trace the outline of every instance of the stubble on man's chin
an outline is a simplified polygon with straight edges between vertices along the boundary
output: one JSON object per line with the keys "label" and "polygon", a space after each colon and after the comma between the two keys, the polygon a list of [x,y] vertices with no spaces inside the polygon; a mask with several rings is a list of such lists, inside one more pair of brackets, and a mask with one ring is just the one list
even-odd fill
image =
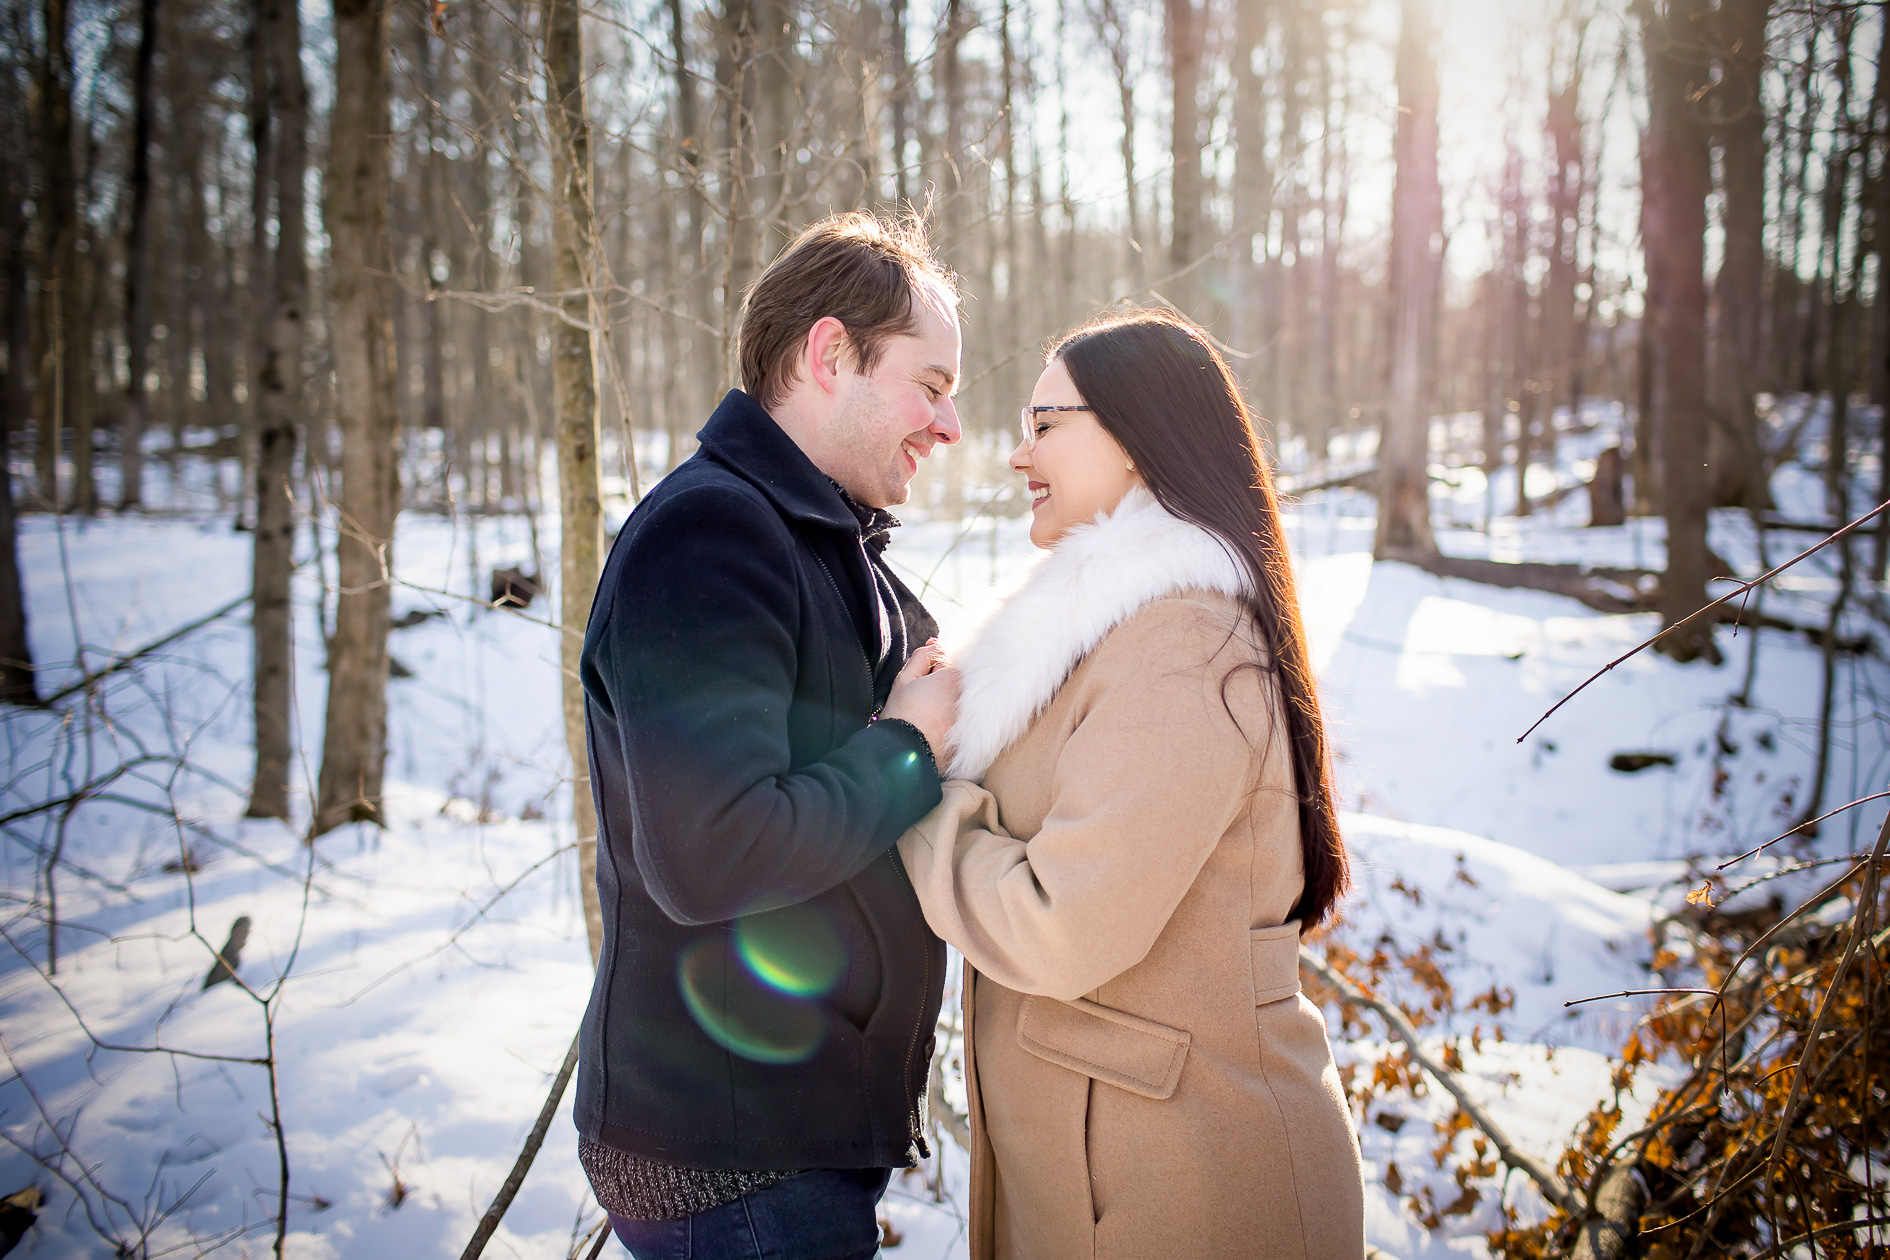
{"label": "stubble on man's chin", "polygon": [[[847,469],[841,476],[830,473],[856,501],[867,507],[886,509],[906,503],[911,498],[911,480],[903,477],[903,443],[893,454],[891,467]],[[850,399],[830,420],[833,435],[840,445],[858,454],[870,445],[876,427],[871,422],[878,400],[870,390]]]}

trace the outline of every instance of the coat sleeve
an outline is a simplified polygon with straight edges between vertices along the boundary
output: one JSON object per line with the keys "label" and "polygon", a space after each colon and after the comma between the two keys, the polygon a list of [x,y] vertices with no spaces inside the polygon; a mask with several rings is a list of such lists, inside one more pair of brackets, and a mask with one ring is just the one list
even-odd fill
{"label": "coat sleeve", "polygon": [[[1068,1001],[1088,994],[1145,958],[1225,832],[1246,811],[1272,730],[1236,723],[1223,702],[1222,682],[1241,657],[1224,624],[1200,604],[1168,599],[1151,605],[1109,634],[1071,686],[1080,686],[1077,723],[1055,758],[1050,809],[1037,833],[1025,842],[1005,832],[996,799],[984,787],[960,779],[946,783],[941,804],[900,839],[900,848],[932,930],[959,949],[973,966],[1007,988]],[[1257,711],[1238,702],[1240,689],[1257,687],[1252,671],[1242,671],[1227,687],[1236,711]]]}
{"label": "coat sleeve", "polygon": [[[787,718],[799,669],[795,538],[776,512],[736,488],[709,485],[688,488],[655,504],[624,542],[629,549],[594,614],[584,660],[584,682],[597,719],[614,723],[630,800],[602,803],[607,813],[627,808],[632,826],[609,829],[611,844],[629,843],[648,891],[668,916],[683,924],[706,924],[808,900],[853,877],[890,849],[900,832],[939,800],[939,777],[921,735],[903,722],[863,725],[828,755],[805,765],[792,764]],[[839,662],[856,648],[844,643],[832,649]]]}

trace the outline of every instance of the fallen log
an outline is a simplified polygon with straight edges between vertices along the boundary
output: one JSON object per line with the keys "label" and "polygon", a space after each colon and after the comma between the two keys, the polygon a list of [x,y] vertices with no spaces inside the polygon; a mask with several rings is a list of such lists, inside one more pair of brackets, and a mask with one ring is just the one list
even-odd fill
{"label": "fallen log", "polygon": [[1651,607],[1660,575],[1649,570],[1590,567],[1567,563],[1509,562],[1434,554],[1426,555],[1394,556],[1436,575],[1504,587],[1537,590],[1571,597],[1603,613],[1620,613],[1644,611]]}
{"label": "fallen log", "polygon": [[1649,1197],[1646,1185],[1634,1160],[1624,1159],[1610,1170],[1596,1193],[1594,1215],[1584,1222],[1570,1260],[1625,1260],[1636,1253],[1640,1217]]}

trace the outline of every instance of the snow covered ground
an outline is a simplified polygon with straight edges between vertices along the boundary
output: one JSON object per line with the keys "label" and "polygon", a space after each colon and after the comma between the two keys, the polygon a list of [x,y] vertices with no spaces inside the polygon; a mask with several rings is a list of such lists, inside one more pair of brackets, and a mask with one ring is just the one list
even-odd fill
{"label": "snow covered ground", "polygon": [[[400,525],[395,612],[440,612],[394,634],[392,653],[413,675],[392,683],[388,830],[344,829],[307,848],[290,827],[242,818],[249,763],[247,614],[240,608],[102,684],[97,706],[6,712],[1,960],[0,1195],[37,1179],[50,1202],[15,1256],[99,1256],[148,1230],[154,1254],[221,1239],[233,1255],[265,1255],[272,1241],[278,1159],[264,1056],[270,1005],[292,1191],[289,1252],[302,1257],[455,1257],[505,1175],[571,1039],[589,989],[558,712],[556,632],[534,618],[480,610],[464,599],[492,566],[531,561],[524,521],[407,515]],[[1640,654],[1518,744],[1517,737],[1570,688],[1657,628],[1651,616],[1604,616],[1557,595],[1485,587],[1370,560],[1370,499],[1332,490],[1290,509],[1305,612],[1334,732],[1357,882],[1340,939],[1433,948],[1459,994],[1509,989],[1516,1003],[1464,1061],[1474,1087],[1523,1145],[1552,1158],[1576,1121],[1609,1092],[1609,1059],[1636,1012],[1628,1001],[1561,1005],[1643,981],[1650,921],[1685,890],[1689,856],[1735,852],[1779,832],[1805,800],[1816,735],[1820,657],[1804,636],[1721,629],[1722,668]],[[21,538],[35,653],[54,686],[233,600],[248,588],[248,537],[209,516],[74,523],[28,517]],[[1520,1177],[1492,1185],[1479,1208],[1428,1234],[1382,1183],[1393,1160],[1407,1189],[1432,1171],[1436,1094],[1375,1104],[1363,1125],[1372,1242],[1399,1258],[1479,1255],[1499,1198],[1541,1210]],[[1659,522],[1588,531],[1579,492],[1538,517],[1477,529],[1487,488],[1471,476],[1438,499],[1442,546],[1457,554],[1661,567]],[[947,639],[965,632],[1031,555],[1022,520],[912,522],[891,553],[939,614]],[[488,1255],[564,1257],[598,1219],[576,1162],[568,1102]],[[1890,676],[1881,652],[1839,660],[1838,736],[1826,799],[1832,805],[1885,787]],[[887,1211],[911,1260],[963,1255],[964,1157],[947,1143],[939,1165],[896,1180]],[[316,572],[309,564],[297,583],[297,720],[304,751],[318,751],[324,695]],[[1829,599],[1833,569],[1814,560],[1766,607],[1805,622]],[[252,923],[236,986],[200,987],[215,951],[240,915]],[[1759,557],[1743,517],[1716,517],[1714,547],[1748,574]],[[1861,809],[1825,827],[1819,848],[1849,853],[1879,817]],[[44,881],[56,848],[57,974],[49,974]],[[1609,768],[1617,752],[1660,752],[1673,761],[1629,774]],[[1808,474],[1786,470],[1780,498],[1803,504]],[[1731,707],[1754,649],[1760,654],[1749,705]],[[89,784],[85,804],[19,813]],[[204,1058],[103,1049],[98,1045],[184,1049]],[[1845,632],[1885,634],[1860,612]],[[1376,1053],[1364,1043],[1339,1047],[1346,1062]],[[108,785],[100,774],[146,757]]]}

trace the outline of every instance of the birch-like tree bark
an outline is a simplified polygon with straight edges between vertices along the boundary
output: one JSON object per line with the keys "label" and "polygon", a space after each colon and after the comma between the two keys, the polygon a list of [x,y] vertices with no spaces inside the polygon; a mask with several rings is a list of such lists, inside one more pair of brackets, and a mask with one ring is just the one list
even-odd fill
{"label": "birch-like tree bark", "polygon": [[602,922],[596,882],[596,821],[585,729],[585,702],[579,671],[585,626],[600,571],[602,544],[601,484],[598,454],[600,431],[593,337],[598,318],[593,285],[595,233],[590,129],[585,104],[583,35],[577,0],[542,0],[552,166],[553,280],[562,314],[552,330],[553,399],[561,507],[560,598],[562,697],[566,743],[573,769],[573,806],[587,936],[594,961],[601,946]]}
{"label": "birch-like tree bark", "polygon": [[269,271],[271,286],[266,352],[258,374],[256,482],[252,574],[253,698],[256,762],[247,812],[250,817],[288,818],[292,733],[292,624],[291,591],[295,521],[292,480],[303,391],[302,363],[308,293],[304,188],[308,95],[300,59],[301,38],[297,0],[260,0],[258,28],[267,48],[269,114],[274,120],[273,158],[278,226],[277,243]]}
{"label": "birch-like tree bark", "polygon": [[1392,231],[1391,272],[1392,334],[1389,396],[1378,453],[1378,523],[1373,555],[1379,558],[1418,558],[1435,553],[1428,501],[1429,414],[1439,266],[1432,239],[1441,235],[1441,196],[1437,164],[1438,90],[1430,0],[1404,0],[1397,64],[1399,111],[1394,151],[1396,163]]}
{"label": "birch-like tree bark", "polygon": [[393,537],[399,499],[398,468],[399,421],[395,398],[392,261],[388,225],[388,172],[392,141],[387,0],[334,0],[336,82],[324,216],[330,239],[330,342],[342,443],[335,635],[328,655],[329,689],[314,835],[352,821],[384,822],[382,792],[386,748],[388,655]]}

